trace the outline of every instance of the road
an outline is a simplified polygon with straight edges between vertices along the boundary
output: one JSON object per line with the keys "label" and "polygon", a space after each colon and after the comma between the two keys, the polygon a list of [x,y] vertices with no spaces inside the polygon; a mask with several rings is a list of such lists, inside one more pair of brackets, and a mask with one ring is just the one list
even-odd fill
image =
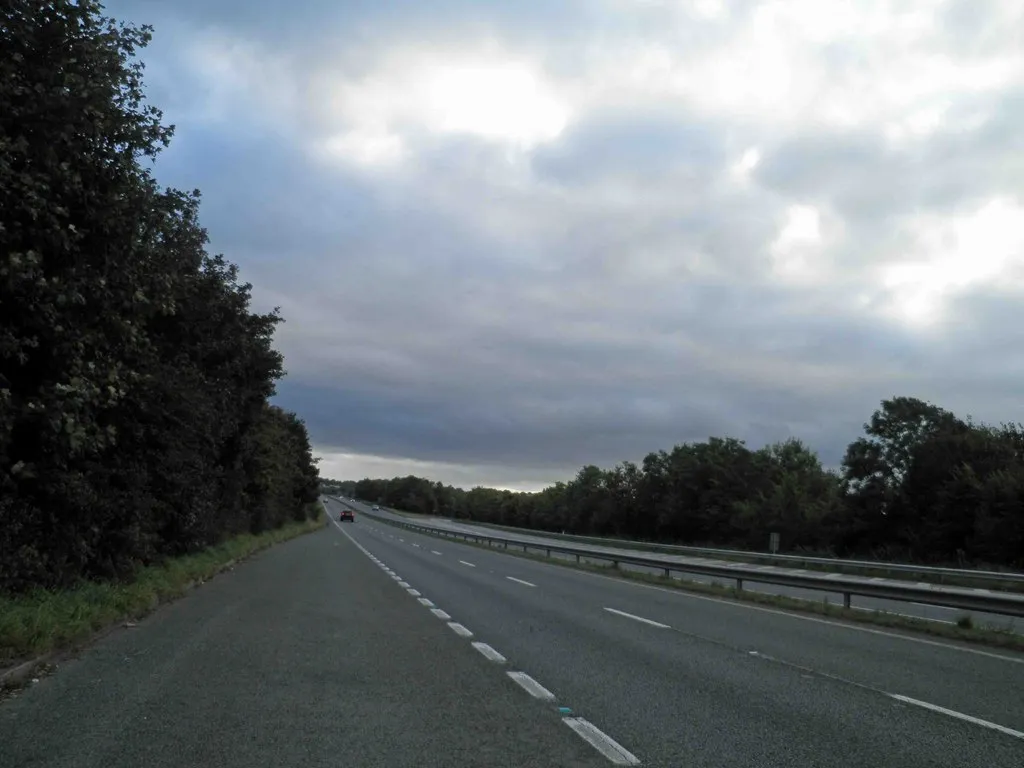
{"label": "road", "polygon": [[567,727],[552,703],[537,701],[405,592],[332,524],[326,529],[274,547],[149,616],[134,628],[117,631],[33,686],[0,704],[0,767],[7,768],[259,767],[493,766],[607,766],[609,761]]}
{"label": "road", "polygon": [[0,767],[103,766],[577,766],[641,765],[670,767],[1019,768],[1024,758],[1024,655],[999,653],[709,598],[588,573],[404,531],[360,516],[266,551],[153,614],[134,628],[115,631],[38,683],[0,705]]}
{"label": "road", "polygon": [[359,515],[356,523],[342,523],[344,533],[392,571],[433,608],[443,610],[474,634],[468,639],[486,643],[506,660],[497,667],[522,671],[636,757],[643,765],[729,768],[761,766],[928,767],[1019,767],[1024,761],[1024,655],[997,652],[684,593],[565,568],[400,530]]}
{"label": "road", "polygon": [[[952,624],[967,613],[962,610],[943,606],[903,602],[864,597],[852,596],[852,608],[869,612],[880,611]],[[505,532],[439,518],[428,518],[403,516],[392,511],[382,509],[372,514],[396,520],[423,524],[459,532],[466,532],[486,536],[509,536],[543,545],[548,543],[558,546],[568,542],[534,535]],[[842,605],[842,595],[838,593],[761,583],[745,580],[743,589],[815,601],[825,600]],[[768,565],[758,566],[708,558],[658,553],[658,557],[682,563],[690,562],[728,567],[752,567],[767,574],[788,571],[821,575],[820,573]],[[1024,622],[1011,616],[979,612],[970,614],[974,625],[1018,632],[1024,628]],[[727,582],[696,574],[686,574],[685,579],[702,583],[720,583],[734,586],[734,581]],[[660,569],[648,569],[638,566],[622,564],[623,569],[661,574]],[[623,553],[627,550],[586,544],[588,548],[613,553]],[[357,512],[368,512],[371,508],[358,502],[350,502]],[[883,583],[886,579],[864,579]]]}

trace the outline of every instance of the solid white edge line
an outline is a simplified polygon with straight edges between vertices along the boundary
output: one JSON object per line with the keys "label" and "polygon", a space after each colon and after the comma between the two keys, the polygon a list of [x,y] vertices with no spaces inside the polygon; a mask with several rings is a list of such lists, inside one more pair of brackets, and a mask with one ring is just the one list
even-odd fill
{"label": "solid white edge line", "polygon": [[611,762],[616,765],[640,765],[639,759],[584,718],[578,717],[567,717],[562,719],[570,728]]}
{"label": "solid white edge line", "polygon": [[489,645],[482,642],[476,641],[472,642],[472,646],[486,658],[492,662],[501,663],[506,663],[506,658]]}
{"label": "solid white edge line", "polygon": [[418,598],[418,602],[422,605],[429,608],[434,606],[434,603],[430,600],[423,597]]}
{"label": "solid white edge line", "polygon": [[[931,617],[927,618],[910,614],[892,613],[892,615],[921,619],[929,622],[940,623],[948,625],[956,624],[956,622],[949,620],[944,620]],[[875,608],[856,606],[851,606],[852,609],[864,612],[871,613],[876,612]],[[936,606],[925,606],[928,607],[938,607]]]}
{"label": "solid white edge line", "polygon": [[437,608],[432,608],[431,612],[438,618],[445,621],[450,621],[451,617],[448,613],[441,609]]}
{"label": "solid white edge line", "polygon": [[536,587],[537,585],[527,581],[514,577],[510,576],[506,576],[507,579],[530,587]]}
{"label": "solid white edge line", "polygon": [[994,723],[936,705],[901,695],[889,693],[890,697],[898,701],[916,706],[952,717],[980,726],[994,730],[1019,739],[1024,739],[1024,732],[1019,731]]}
{"label": "solid white edge line", "polygon": [[603,610],[653,626],[661,628],[670,628],[670,626],[656,621],[632,614],[612,608],[606,607]]}
{"label": "solid white edge line", "polygon": [[421,596],[421,594],[418,590],[411,588],[407,588],[406,590],[408,594],[413,595],[411,596],[417,597]]}
{"label": "solid white edge line", "polygon": [[[939,610],[951,611],[955,611],[960,610],[949,606],[944,606],[921,603],[911,602],[910,604],[912,605],[934,609]],[[933,618],[928,620],[934,620]]]}
{"label": "solid white edge line", "polygon": [[474,564],[463,560],[459,560],[460,563],[469,567],[476,567]]}
{"label": "solid white edge line", "polygon": [[472,637],[473,633],[467,628],[461,624],[456,622],[448,622],[448,626],[458,635],[464,637]]}
{"label": "solid white edge line", "polygon": [[528,693],[539,700],[554,701],[555,695],[527,674],[520,671],[510,671],[506,674]]}

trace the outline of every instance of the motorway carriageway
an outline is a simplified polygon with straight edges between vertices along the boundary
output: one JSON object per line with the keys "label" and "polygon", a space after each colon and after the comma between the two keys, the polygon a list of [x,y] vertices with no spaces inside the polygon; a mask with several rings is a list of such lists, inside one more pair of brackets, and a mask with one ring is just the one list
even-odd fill
{"label": "motorway carriageway", "polygon": [[[496,667],[494,675],[528,676],[527,694],[564,706],[595,729],[588,733],[612,764],[674,766],[842,766],[872,768],[927,766],[1020,768],[1024,763],[1024,656],[711,598],[575,570],[398,529],[357,514],[358,523],[335,526],[394,582],[396,591],[434,614]],[[334,517],[342,507],[331,501]]]}
{"label": "motorway carriageway", "polygon": [[1024,655],[986,650],[616,579],[405,531],[358,515],[355,523],[337,523],[340,504],[330,501],[331,525],[265,551],[129,627],[110,633],[0,705],[0,768],[338,767],[499,768],[634,765],[674,768],[808,768],[1021,768],[1024,764]]}
{"label": "motorway carriageway", "polygon": [[[740,565],[770,574],[774,572],[791,572],[821,576],[827,575],[821,572],[767,565],[755,565],[691,556],[649,552],[571,542],[530,534],[499,530],[438,518],[412,516],[406,517],[389,510],[377,510],[370,514],[401,522],[424,525],[462,533],[522,539],[542,546],[546,544],[559,545],[572,544],[611,553],[624,553],[657,556],[682,563],[689,562],[729,567]],[[872,598],[853,595],[851,608],[869,612],[879,611],[953,625],[958,618],[968,614],[963,610],[943,606]],[[763,583],[744,579],[744,590],[785,596],[812,601],[828,600],[832,604],[842,605],[842,595],[838,593]],[[973,611],[970,615],[975,626],[1008,631],[1021,631],[1021,620],[1010,616]],[[673,572],[673,577],[706,584],[713,583],[735,587],[735,580],[725,581],[697,574]],[[621,563],[621,569],[661,575],[663,570]],[[370,512],[367,506],[357,502],[349,504],[358,512]],[[575,560],[574,556],[552,553],[553,557],[568,560]],[[592,563],[606,565],[608,560],[594,560]],[[884,578],[874,578],[869,581],[886,582]],[[894,581],[902,586],[907,581]],[[982,593],[989,590],[977,589]]]}

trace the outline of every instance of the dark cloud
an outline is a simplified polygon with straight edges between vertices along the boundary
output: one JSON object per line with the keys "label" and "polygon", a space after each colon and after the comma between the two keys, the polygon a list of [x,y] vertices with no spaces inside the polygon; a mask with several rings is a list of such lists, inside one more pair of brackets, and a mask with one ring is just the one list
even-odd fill
{"label": "dark cloud", "polygon": [[366,71],[383,46],[395,39],[451,44],[479,43],[494,35],[520,43],[533,46],[550,39],[553,31],[565,40],[612,22],[600,4],[584,0],[518,0],[514,2],[482,2],[478,0],[437,0],[428,3],[421,0],[304,0],[283,5],[275,0],[180,0],[170,5],[162,0],[112,0],[105,5],[107,14],[156,27],[158,35],[185,27],[193,33],[222,32],[271,47],[299,66],[329,58],[355,72]]}
{"label": "dark cloud", "polygon": [[[936,133],[901,145],[887,141],[883,124],[841,129],[810,119],[801,124],[714,112],[682,96],[635,98],[624,108],[583,79],[605,49],[615,62],[621,41],[697,51],[720,44],[751,3],[733,3],[734,22],[685,23],[672,5],[593,2],[294,3],[286,9],[271,3],[121,0],[109,12],[159,25],[146,76],[152,98],[179,127],[177,139],[157,164],[160,180],[184,188],[201,187],[212,248],[240,264],[261,308],[280,305],[287,321],[277,335],[289,371],[276,400],[305,417],[318,450],[347,455],[330,472],[431,473],[462,486],[484,481],[518,488],[570,475],[583,463],[613,464],[688,440],[733,435],[753,445],[800,436],[834,466],[880,400],[900,393],[924,397],[985,420],[1013,419],[1022,363],[1018,283],[984,284],[949,295],[943,322],[923,329],[896,321],[883,311],[891,297],[875,268],[903,258],[917,246],[905,218],[958,216],[997,195],[1023,200],[1022,92],[1010,87],[957,96]],[[406,115],[389,127],[399,133],[409,156],[394,166],[361,166],[326,157],[317,142],[365,114],[326,120],[329,94],[313,87],[314,74],[395,90],[375,68],[394,50],[425,44],[462,52],[489,37],[540,62],[572,109],[564,133],[530,150],[467,134],[433,134]],[[812,277],[780,278],[770,248],[795,204],[817,206],[842,233],[835,243],[808,246]],[[251,66],[271,56],[273,67],[246,82],[222,82],[189,59],[194,41],[212,33],[212,50],[230,56],[234,43],[253,43]],[[866,53],[852,40],[817,47],[823,68],[836,74],[858,68]],[[989,25],[974,23],[965,52],[1001,38]],[[743,180],[733,168],[744,150],[758,146],[762,160]],[[944,22],[952,26],[965,7],[952,4]],[[957,127],[974,114],[985,120],[972,128]]]}
{"label": "dark cloud", "polygon": [[[1024,136],[1018,128],[1024,118],[1024,89],[1012,89],[988,95],[968,98],[946,113],[952,124],[909,146],[894,145],[878,130],[839,131],[825,132],[809,127],[805,132],[790,136],[772,148],[756,171],[757,182],[787,195],[821,200],[830,204],[860,227],[923,209],[937,213],[954,213],[998,194],[1024,195]],[[977,117],[977,124],[970,124],[971,117]]]}
{"label": "dark cloud", "polygon": [[585,185],[611,176],[617,179],[637,179],[650,183],[669,174],[677,182],[679,172],[690,172],[696,181],[703,181],[723,166],[727,161],[717,125],[687,121],[677,113],[668,113],[663,110],[653,110],[647,113],[610,113],[591,115],[586,122],[574,125],[551,144],[541,148],[534,154],[533,167],[541,178],[569,186]]}

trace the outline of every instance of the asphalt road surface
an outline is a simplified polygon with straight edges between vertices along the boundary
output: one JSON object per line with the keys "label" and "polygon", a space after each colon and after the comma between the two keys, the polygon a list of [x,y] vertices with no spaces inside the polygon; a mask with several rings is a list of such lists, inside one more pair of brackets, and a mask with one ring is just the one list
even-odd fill
{"label": "asphalt road surface", "polygon": [[398,596],[431,603],[421,610],[443,610],[473,634],[465,642],[483,642],[503,659],[494,666],[523,672],[645,766],[725,768],[836,766],[847,768],[1002,768],[1024,766],[1024,656],[704,597],[563,568],[465,544],[412,533],[357,515],[357,522],[335,526],[396,575]]}
{"label": "asphalt road surface", "polygon": [[451,766],[608,766],[609,760],[571,729],[552,702],[535,699],[508,675],[414,599],[333,525],[324,530],[284,543],[218,577],[130,629],[118,630],[28,689],[0,703],[0,765],[4,768],[143,768],[335,766],[341,768]]}
{"label": "asphalt road surface", "polygon": [[[951,624],[968,612],[943,606],[852,596],[852,608],[868,611],[881,611]],[[465,523],[436,518],[405,517],[389,510],[380,510],[371,513],[382,517],[480,535],[509,536],[543,545],[548,542],[555,545],[572,543],[536,535],[505,532]],[[745,580],[743,589],[815,601],[826,599],[835,604],[842,604],[842,595],[838,593],[776,585]],[[1022,630],[1022,621],[1013,617],[979,612],[970,614],[975,625],[1018,632]],[[739,565],[734,562],[689,556],[658,553],[658,556],[683,563],[692,562],[729,567]],[[685,574],[686,579],[702,583],[719,583],[734,586],[734,581],[725,581],[695,574]],[[766,573],[791,570],[801,573],[808,573],[799,569],[788,569],[771,565],[757,566],[742,564],[745,568],[753,567]],[[661,569],[649,569],[624,563],[623,569],[661,574]],[[622,552],[626,550],[587,544],[582,546],[611,552]],[[350,504],[358,513],[371,511],[369,506],[356,502]],[[810,572],[814,575],[825,575],[818,572]],[[575,559],[566,554],[565,559]],[[878,581],[885,579],[866,579]]]}

